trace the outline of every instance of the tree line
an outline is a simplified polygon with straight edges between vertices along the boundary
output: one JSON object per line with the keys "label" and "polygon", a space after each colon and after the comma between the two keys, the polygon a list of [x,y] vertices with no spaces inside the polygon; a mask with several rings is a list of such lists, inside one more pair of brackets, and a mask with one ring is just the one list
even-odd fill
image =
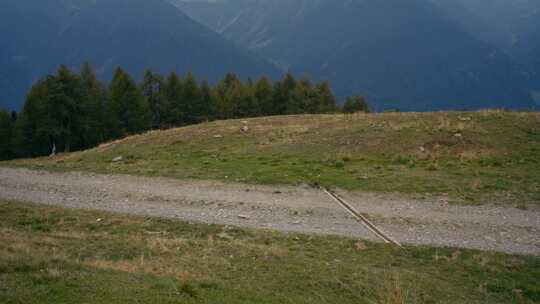
{"label": "tree line", "polygon": [[336,98],[328,82],[312,83],[308,77],[297,80],[291,73],[287,73],[282,80],[272,82],[264,76],[254,83],[250,78],[244,83],[234,73],[229,73],[213,87],[206,81],[198,82],[191,72],[182,79],[175,71],[165,77],[150,70],[145,71],[143,79],[139,85],[123,68],[117,68],[108,86],[99,80],[89,63],[83,63],[79,73],[72,72],[66,65],[61,65],[56,74],[47,76],[37,81],[29,91],[22,111],[18,113],[0,110],[0,159],[41,156],[47,155],[56,150],[66,152],[91,148],[103,142],[154,129],[164,129],[215,120],[289,114],[308,114],[369,111],[366,101],[362,96],[348,97],[342,109],[337,106]]}

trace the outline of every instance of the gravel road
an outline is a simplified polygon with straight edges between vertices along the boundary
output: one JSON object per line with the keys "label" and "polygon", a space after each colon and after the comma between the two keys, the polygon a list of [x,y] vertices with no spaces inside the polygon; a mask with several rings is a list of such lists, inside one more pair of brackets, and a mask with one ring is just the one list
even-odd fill
{"label": "gravel road", "polygon": [[[307,187],[258,186],[207,181],[181,180],[120,175],[102,175],[76,172],[66,173],[54,173],[24,169],[0,168],[0,199],[44,204],[71,208],[92,209],[138,215],[180,219],[193,222],[213,223],[255,228],[318,234],[331,234],[373,240],[379,240],[323,192]],[[356,208],[373,220],[376,225],[399,242],[407,244],[461,247],[524,254],[540,255],[540,211],[519,209],[492,205],[474,206],[450,205],[438,202],[423,202],[371,193],[336,191]]]}

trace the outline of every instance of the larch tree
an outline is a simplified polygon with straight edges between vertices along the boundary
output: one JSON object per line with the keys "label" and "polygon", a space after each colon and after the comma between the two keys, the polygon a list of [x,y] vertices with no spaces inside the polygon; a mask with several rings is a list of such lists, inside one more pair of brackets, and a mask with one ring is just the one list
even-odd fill
{"label": "larch tree", "polygon": [[72,148],[79,149],[81,145],[80,140],[82,121],[85,114],[81,106],[82,97],[83,95],[80,77],[76,74],[71,72],[66,65],[61,65],[57,73],[56,77],[51,77],[48,82],[48,93],[46,105],[48,118],[49,136],[51,136],[53,146],[57,146],[67,152],[71,151]]}
{"label": "larch tree", "polygon": [[89,62],[85,62],[81,68],[80,75],[82,95],[80,100],[82,116],[80,120],[80,140],[82,148],[88,148],[93,147],[104,141],[106,138],[105,129],[103,123],[105,116],[106,89],[102,82],[97,77]]}
{"label": "larch tree", "polygon": [[317,85],[315,91],[316,91],[316,95],[317,113],[331,113],[336,112],[337,106],[336,99],[330,87],[330,85],[326,80]]}
{"label": "larch tree", "polygon": [[272,99],[273,91],[272,86],[270,82],[266,76],[262,76],[256,83],[254,87],[254,93],[260,107],[262,115],[273,115],[273,97]]}
{"label": "larch tree", "polygon": [[295,114],[310,113],[314,112],[313,105],[315,94],[310,79],[304,76],[295,86],[290,97],[287,110],[287,114]]}
{"label": "larch tree", "polygon": [[[297,81],[289,71],[281,80],[273,83],[264,75],[255,83],[250,79],[243,83],[234,73],[228,73],[214,88],[204,81],[199,85],[193,73],[188,73],[184,81],[174,71],[166,79],[150,70],[145,71],[143,81],[138,86],[130,75],[120,68],[116,69],[108,88],[100,82],[90,64],[86,62],[82,66],[79,74],[72,73],[67,66],[61,65],[57,73],[41,79],[34,84],[28,94],[21,114],[0,112],[0,136],[7,139],[0,144],[0,158],[40,156],[46,155],[55,150],[62,151],[79,150],[95,146],[103,141],[142,132],[152,128],[168,128],[212,120],[272,115],[314,113],[333,113],[337,111],[336,99],[327,81],[315,85],[306,77]],[[347,98],[343,112],[370,111],[367,102],[360,95]]]}
{"label": "larch tree", "polygon": [[0,110],[0,160],[10,159],[14,156],[11,145],[11,140],[14,126],[14,122],[9,112],[4,110]]}
{"label": "larch tree", "polygon": [[182,120],[182,125],[193,124],[199,122],[200,116],[201,96],[199,87],[196,79],[192,72],[188,72],[185,80],[183,86],[183,91],[181,107],[180,111],[185,114]]}
{"label": "larch tree", "polygon": [[173,72],[168,77],[166,81],[164,93],[165,102],[163,116],[164,127],[173,127],[181,125],[183,121],[185,113],[182,112],[183,108],[183,84],[180,78],[177,73]]}
{"label": "larch tree", "polygon": [[290,71],[285,76],[283,80],[276,82],[274,86],[273,103],[273,114],[279,115],[286,114],[294,91],[296,86],[296,81],[294,77]]}
{"label": "larch tree", "polygon": [[235,109],[237,105],[237,100],[236,98],[240,89],[243,85],[237,76],[233,73],[228,73],[225,77],[215,88],[216,103],[217,119],[230,119],[235,117]]}
{"label": "larch tree", "polygon": [[210,86],[206,80],[203,80],[200,86],[200,93],[201,97],[200,104],[200,115],[199,119],[203,122],[212,120],[216,118],[216,97]]}
{"label": "larch tree", "polygon": [[369,113],[370,111],[369,105],[366,100],[363,96],[354,96],[353,98],[354,102],[353,103],[355,112],[362,112]]}
{"label": "larch tree", "polygon": [[344,104],[342,108],[342,112],[348,114],[354,113],[355,111],[354,105],[354,101],[352,97],[347,97]]}
{"label": "larch tree", "polygon": [[47,111],[48,93],[48,86],[51,76],[36,82],[31,88],[28,94],[22,111],[18,116],[14,128],[12,132],[11,145],[14,152],[17,157],[28,157],[46,155],[51,151],[53,144],[48,126],[48,115]]}
{"label": "larch tree", "polygon": [[141,85],[141,90],[148,104],[151,116],[151,128],[154,129],[162,128],[164,123],[165,115],[166,102],[165,91],[165,83],[161,75],[155,73],[148,69],[144,73],[143,81]]}
{"label": "larch tree", "polygon": [[235,87],[232,93],[233,98],[236,102],[234,113],[234,117],[237,118],[253,117],[260,116],[261,112],[259,104],[255,94],[253,86],[245,86],[241,85]]}
{"label": "larch tree", "polygon": [[132,77],[120,68],[117,68],[110,85],[107,111],[110,123],[110,133],[115,138],[141,132],[150,128],[151,122],[151,117],[148,110],[149,108],[145,98],[140,91]]}

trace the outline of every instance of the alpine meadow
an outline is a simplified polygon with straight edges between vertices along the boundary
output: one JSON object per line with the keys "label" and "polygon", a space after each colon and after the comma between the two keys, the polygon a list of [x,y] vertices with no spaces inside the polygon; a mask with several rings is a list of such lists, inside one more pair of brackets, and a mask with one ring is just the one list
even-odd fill
{"label": "alpine meadow", "polygon": [[540,304],[540,3],[536,0],[53,0],[1,0],[0,13],[0,303],[363,303],[368,304],[473,303]]}

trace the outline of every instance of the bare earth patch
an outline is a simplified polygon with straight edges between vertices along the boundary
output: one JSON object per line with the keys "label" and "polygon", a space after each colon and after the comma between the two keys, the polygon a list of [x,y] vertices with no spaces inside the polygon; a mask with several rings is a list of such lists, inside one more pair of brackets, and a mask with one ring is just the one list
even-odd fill
{"label": "bare earth patch", "polygon": [[[223,183],[215,181],[183,180],[116,175],[103,175],[83,173],[53,173],[24,169],[0,168],[0,199],[39,203],[72,208],[91,209],[155,217],[176,218],[188,221],[327,235],[340,235],[375,240],[375,237],[321,191],[309,187],[263,186]],[[535,208],[526,210],[497,205],[467,206],[454,205],[441,201],[419,201],[395,196],[362,192],[347,192],[338,190],[339,193],[392,237],[405,244],[447,246],[540,255],[540,211]]]}

